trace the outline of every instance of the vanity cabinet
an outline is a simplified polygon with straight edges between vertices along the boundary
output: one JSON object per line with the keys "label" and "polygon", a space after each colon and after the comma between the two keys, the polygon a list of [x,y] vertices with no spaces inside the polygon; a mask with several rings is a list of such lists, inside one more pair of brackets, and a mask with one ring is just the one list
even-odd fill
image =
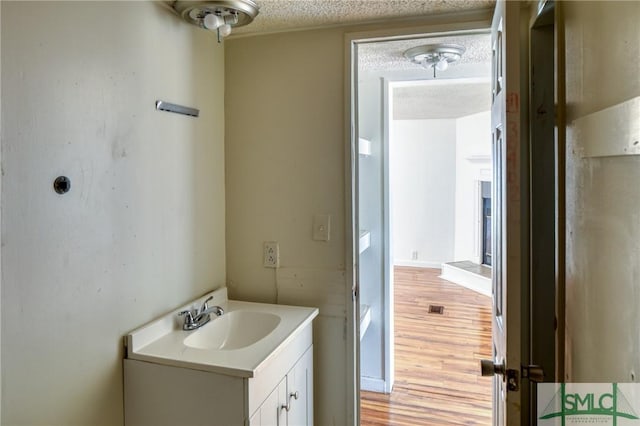
{"label": "vanity cabinet", "polygon": [[313,424],[313,357],[312,348],[309,348],[302,357],[273,390],[252,416],[249,423],[250,426],[300,426]]}
{"label": "vanity cabinet", "polygon": [[[191,367],[179,366],[128,358],[124,359],[125,426],[172,426],[181,425],[200,426],[300,426],[313,425],[313,361],[312,328],[310,323],[268,357],[255,371],[249,374],[244,371],[203,371],[196,363]],[[233,351],[229,351],[229,357],[233,357]]]}

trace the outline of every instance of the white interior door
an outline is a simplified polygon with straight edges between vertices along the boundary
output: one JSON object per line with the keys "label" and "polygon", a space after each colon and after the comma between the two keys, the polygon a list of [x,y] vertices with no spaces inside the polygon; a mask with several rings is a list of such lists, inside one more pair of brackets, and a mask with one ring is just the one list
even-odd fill
{"label": "white interior door", "polygon": [[528,404],[528,398],[523,397],[520,385],[520,374],[522,362],[522,339],[526,325],[526,316],[521,313],[528,292],[523,290],[526,280],[522,278],[526,257],[523,241],[527,224],[521,201],[526,194],[522,183],[523,171],[521,124],[520,37],[520,2],[511,2],[500,0],[496,5],[492,28],[493,67],[492,84],[492,134],[494,170],[492,203],[493,221],[493,322],[492,326],[494,359],[482,362],[483,375],[494,375],[494,425],[520,425],[524,404]]}

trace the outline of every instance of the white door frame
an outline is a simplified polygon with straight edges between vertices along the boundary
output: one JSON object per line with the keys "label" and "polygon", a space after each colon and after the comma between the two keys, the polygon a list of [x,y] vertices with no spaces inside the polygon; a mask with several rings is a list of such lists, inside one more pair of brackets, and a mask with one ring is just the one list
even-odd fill
{"label": "white door frame", "polygon": [[395,377],[394,370],[395,366],[394,347],[394,280],[392,235],[391,228],[392,224],[390,178],[390,155],[391,125],[393,109],[392,95],[394,83],[384,78],[383,85],[383,156],[382,160],[383,168],[383,243],[384,247],[383,261],[384,311],[384,320],[385,324],[383,340],[384,348],[384,370],[383,377],[385,389],[385,393],[391,393]]}
{"label": "white door frame", "polygon": [[485,32],[491,27],[492,9],[465,13],[440,15],[426,17],[418,23],[414,21],[393,27],[345,34],[344,56],[345,60],[345,125],[344,129],[345,145],[345,180],[346,276],[345,297],[347,309],[346,340],[347,373],[346,382],[347,394],[353,396],[347,404],[347,417],[349,424],[360,425],[360,381],[359,314],[358,273],[359,233],[357,204],[358,196],[358,161],[357,138],[358,132],[356,116],[357,112],[357,83],[357,65],[354,61],[357,44],[366,42],[421,37],[427,34],[431,36],[455,33],[462,34],[466,33]]}
{"label": "white door frame", "polygon": [[[360,376],[360,384],[363,389],[376,392],[391,393],[394,381],[394,354],[393,349],[394,345],[393,320],[394,311],[393,298],[393,252],[391,226],[390,175],[390,159],[389,155],[390,131],[392,108],[392,95],[395,81],[383,78],[381,84],[381,96],[382,116],[381,148],[380,161],[382,165],[382,224],[381,228],[382,242],[382,276],[381,281],[383,288],[382,317],[384,323],[382,335],[383,357],[384,362],[382,373],[382,378],[372,378]],[[356,165],[359,171],[360,154],[357,156]],[[354,63],[358,62],[357,49],[354,58]],[[358,144],[362,141],[361,136],[357,134]],[[368,231],[376,232],[380,229],[369,229]],[[357,100],[358,91],[356,86],[355,95]],[[358,303],[361,295],[359,291]],[[359,203],[355,207],[359,209]],[[360,150],[357,146],[358,154]],[[359,271],[355,271],[358,276]]]}

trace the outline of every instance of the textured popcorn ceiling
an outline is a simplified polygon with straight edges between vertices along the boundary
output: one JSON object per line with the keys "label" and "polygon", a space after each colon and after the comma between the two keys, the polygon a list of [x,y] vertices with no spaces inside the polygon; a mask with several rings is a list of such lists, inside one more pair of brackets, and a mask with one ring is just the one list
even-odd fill
{"label": "textured popcorn ceiling", "polygon": [[440,37],[409,39],[361,44],[358,50],[359,71],[391,70],[410,70],[423,69],[418,65],[414,64],[404,56],[404,52],[410,48],[422,45],[441,43],[462,45],[466,49],[460,60],[450,66],[450,69],[463,65],[476,64],[489,64],[491,60],[490,34],[479,34],[475,35]]}
{"label": "textured popcorn ceiling", "polygon": [[428,85],[395,88],[393,92],[394,105],[393,112],[393,119],[398,120],[433,119],[446,119],[457,118],[490,110],[490,83],[462,83],[451,80],[450,84],[432,86]]}
{"label": "textured popcorn ceiling", "polygon": [[493,6],[495,0],[256,0],[260,8],[260,13],[251,24],[234,29],[234,35],[273,32],[328,26],[370,22],[388,19],[417,17],[423,15],[446,13],[489,8]]}
{"label": "textured popcorn ceiling", "polygon": [[[489,82],[491,62],[490,34],[476,34],[439,37],[425,37],[406,40],[397,40],[360,44],[358,48],[358,69],[362,76],[387,78],[392,81],[410,80],[393,91],[394,119],[426,119],[455,118],[490,110],[490,86]],[[466,49],[460,60],[450,65],[447,71],[437,71],[437,78],[433,79],[433,72],[413,63],[403,55],[407,49],[417,46],[436,43],[455,44],[463,45]]]}

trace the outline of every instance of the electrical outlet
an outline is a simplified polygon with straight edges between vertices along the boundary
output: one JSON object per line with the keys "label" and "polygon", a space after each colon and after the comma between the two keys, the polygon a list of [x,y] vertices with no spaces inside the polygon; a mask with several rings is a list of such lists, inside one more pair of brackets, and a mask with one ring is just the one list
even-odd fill
{"label": "electrical outlet", "polygon": [[263,247],[263,266],[270,268],[279,268],[279,247],[277,242],[271,241],[269,242],[264,242]]}

